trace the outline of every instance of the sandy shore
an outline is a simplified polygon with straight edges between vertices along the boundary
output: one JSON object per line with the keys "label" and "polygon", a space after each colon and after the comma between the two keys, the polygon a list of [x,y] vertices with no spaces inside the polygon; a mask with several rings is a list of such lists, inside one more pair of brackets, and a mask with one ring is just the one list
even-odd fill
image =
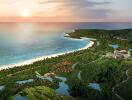
{"label": "sandy shore", "polygon": [[84,50],[89,48],[93,46],[94,44],[93,40],[92,42],[91,40],[86,46],[77,50],[74,50],[66,52],[58,53],[46,56],[43,56],[39,57],[29,60],[22,62],[14,64],[6,65],[7,66],[2,66],[1,65],[0,70],[7,69],[11,68],[16,67],[27,65],[32,64],[37,61],[43,60],[47,58],[57,57],[58,56],[70,53],[77,51]]}

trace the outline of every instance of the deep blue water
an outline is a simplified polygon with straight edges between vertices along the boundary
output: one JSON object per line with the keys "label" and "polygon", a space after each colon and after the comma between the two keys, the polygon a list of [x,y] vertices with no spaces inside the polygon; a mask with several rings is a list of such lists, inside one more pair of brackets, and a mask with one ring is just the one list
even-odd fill
{"label": "deep blue water", "polygon": [[88,42],[88,40],[77,40],[69,39],[64,37],[65,33],[68,32],[75,30],[73,29],[77,29],[81,28],[84,29],[88,28],[89,29],[93,28],[104,29],[117,29],[128,28],[132,28],[132,23],[0,23],[0,66],[17,63],[41,56],[54,54],[57,53],[78,49],[84,47]]}

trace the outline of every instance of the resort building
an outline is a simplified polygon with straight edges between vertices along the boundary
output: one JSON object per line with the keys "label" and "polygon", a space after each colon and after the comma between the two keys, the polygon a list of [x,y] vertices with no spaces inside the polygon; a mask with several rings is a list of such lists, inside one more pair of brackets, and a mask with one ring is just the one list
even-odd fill
{"label": "resort building", "polygon": [[115,50],[114,53],[115,60],[116,59],[127,59],[131,57],[130,51],[123,50],[117,51],[119,50]]}

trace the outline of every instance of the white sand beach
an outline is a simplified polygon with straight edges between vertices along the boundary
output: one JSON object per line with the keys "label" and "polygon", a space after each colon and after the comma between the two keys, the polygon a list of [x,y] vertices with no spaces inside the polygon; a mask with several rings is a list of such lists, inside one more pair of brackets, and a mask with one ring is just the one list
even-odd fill
{"label": "white sand beach", "polygon": [[13,68],[14,67],[18,67],[26,65],[33,64],[35,62],[46,59],[47,58],[57,57],[58,56],[70,53],[77,51],[84,50],[89,48],[93,46],[94,44],[93,40],[92,42],[91,40],[86,46],[77,50],[74,50],[66,52],[58,53],[46,56],[43,56],[39,57],[29,60],[22,62],[14,64],[7,65],[3,66],[0,67],[0,71],[6,69]]}

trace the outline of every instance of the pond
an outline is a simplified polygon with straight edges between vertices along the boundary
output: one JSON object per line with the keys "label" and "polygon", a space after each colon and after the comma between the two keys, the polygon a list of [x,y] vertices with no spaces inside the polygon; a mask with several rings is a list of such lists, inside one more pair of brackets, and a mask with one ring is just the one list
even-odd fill
{"label": "pond", "polygon": [[0,91],[4,90],[5,86],[0,86]]}
{"label": "pond", "polygon": [[[55,93],[66,95],[66,96],[70,96],[69,91],[68,93],[69,87],[65,82],[67,81],[67,78],[65,77],[61,77],[57,76],[54,78],[61,80],[59,83],[59,88],[55,90],[57,92]],[[34,81],[34,79],[27,79],[29,80],[18,81],[15,83],[22,84],[29,83]],[[27,98],[25,99],[26,98],[19,95],[15,95],[17,96],[14,96],[14,100],[27,100]],[[48,78],[41,76],[39,76],[37,75],[38,78],[44,80],[46,80],[44,79],[51,81],[49,82],[53,82],[53,79],[50,77],[46,77]],[[0,89],[4,88],[2,86],[1,85]],[[80,72],[79,71],[79,73],[80,73]],[[80,78],[80,75],[79,76]]]}
{"label": "pond", "polygon": [[[59,82],[59,87],[60,88],[56,89],[56,93],[65,95],[69,96],[69,95],[68,91],[69,87],[65,82],[68,80],[64,77],[60,77],[56,76],[55,78],[61,80],[61,82]],[[51,81],[49,82],[53,82],[53,79],[50,77],[46,77],[48,78],[41,76],[36,76],[40,79],[46,80],[44,79]]]}
{"label": "pond", "polygon": [[114,49],[116,49],[120,46],[118,44],[107,44]]}
{"label": "pond", "polygon": [[15,95],[13,99],[14,100],[27,100],[29,99],[25,96],[17,95]]}
{"label": "pond", "polygon": [[129,51],[132,51],[132,48],[129,48]]}
{"label": "pond", "polygon": [[79,71],[77,75],[77,77],[80,81],[82,79],[81,76],[81,71]]}
{"label": "pond", "polygon": [[100,84],[96,83],[89,83],[88,87],[89,87],[96,90],[101,91],[101,89]]}
{"label": "pond", "polygon": [[97,46],[101,45],[100,44],[99,40],[98,42],[97,40]]}
{"label": "pond", "polygon": [[70,96],[69,91],[68,93],[69,87],[65,82],[68,80],[64,77],[54,77],[61,80],[61,82],[59,82],[59,87],[60,88],[56,89],[56,93],[61,94],[68,96]]}
{"label": "pond", "polygon": [[38,76],[36,77],[42,80],[47,80],[51,82],[53,82],[53,79],[50,77]]}
{"label": "pond", "polygon": [[34,79],[27,79],[29,80],[18,81],[15,83],[22,84],[29,83],[34,81]]}

